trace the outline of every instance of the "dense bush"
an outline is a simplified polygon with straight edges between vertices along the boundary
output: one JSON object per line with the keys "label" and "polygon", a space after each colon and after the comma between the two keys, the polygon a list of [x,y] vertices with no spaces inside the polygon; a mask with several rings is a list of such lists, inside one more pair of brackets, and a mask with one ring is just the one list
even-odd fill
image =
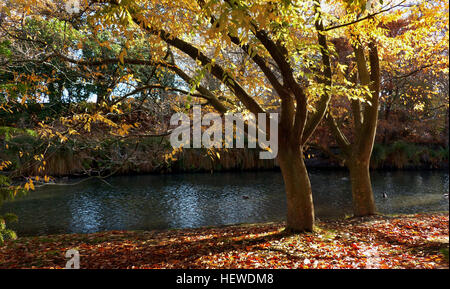
{"label": "dense bush", "polygon": [[[10,229],[5,226],[9,223],[17,221],[17,216],[13,214],[5,214],[0,216],[0,245],[4,243],[5,240],[12,239],[16,239],[17,237],[16,233]],[[10,180],[6,176],[0,175],[0,207],[2,206],[3,202],[9,200],[13,200],[18,192],[11,188]]]}
{"label": "dense bush", "polygon": [[442,147],[434,147],[400,141],[397,141],[392,144],[375,144],[373,150],[371,161],[371,168],[378,168],[384,167],[389,168],[400,168],[398,169],[407,168],[424,167],[433,168],[440,167],[443,162],[448,162],[449,156],[449,149]]}

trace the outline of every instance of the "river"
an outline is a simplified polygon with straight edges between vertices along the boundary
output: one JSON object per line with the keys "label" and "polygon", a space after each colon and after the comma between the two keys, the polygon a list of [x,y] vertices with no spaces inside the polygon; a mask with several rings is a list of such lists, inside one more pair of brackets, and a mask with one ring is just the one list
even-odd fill
{"label": "river", "polygon": [[[286,200],[281,172],[266,171],[264,172],[239,172],[227,173],[118,176],[107,179],[107,183],[93,179],[74,185],[47,185],[36,189],[26,196],[4,204],[0,213],[11,212],[19,216],[19,222],[10,226],[21,236],[40,235],[63,233],[88,233],[112,230],[143,230],[196,227],[284,220],[286,213]],[[449,199],[442,194],[448,193],[449,181],[449,171],[441,170],[437,171],[372,171],[372,180],[377,208],[379,212],[392,214],[440,211],[449,211]],[[351,197],[350,184],[347,171],[317,170],[310,170],[316,216],[320,218],[333,218],[351,215]],[[382,197],[383,192],[387,194],[387,198]]]}

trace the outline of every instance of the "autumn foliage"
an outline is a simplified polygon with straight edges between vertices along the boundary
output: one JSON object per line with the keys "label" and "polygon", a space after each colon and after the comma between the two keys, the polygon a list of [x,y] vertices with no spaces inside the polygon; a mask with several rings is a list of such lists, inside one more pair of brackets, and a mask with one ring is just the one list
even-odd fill
{"label": "autumn foliage", "polygon": [[220,228],[210,228],[140,232],[115,231],[82,235],[78,234],[21,238],[16,241],[9,241],[5,246],[0,248],[0,268],[64,268],[67,259],[63,256],[68,249],[77,248],[80,253],[80,268],[126,268],[130,269],[149,268],[180,268],[185,269],[216,268],[293,268],[314,269],[363,268],[419,268],[428,269],[449,267],[441,249],[448,248],[448,214],[430,214],[395,217],[370,217],[363,219],[354,219],[319,222],[316,233],[288,234],[283,231],[284,224],[280,223],[231,226]]}
{"label": "autumn foliage", "polygon": [[[138,151],[142,139],[151,143],[152,153],[140,152],[162,167],[175,159],[180,150],[171,150],[163,140],[172,131],[167,121],[174,112],[191,112],[193,105],[201,105],[203,111],[263,114],[278,113],[279,149],[277,161],[284,179],[287,203],[287,223],[258,226],[143,233],[119,232],[21,239],[0,249],[1,267],[62,267],[61,251],[78,246],[86,266],[94,268],[187,268],[241,268],[436,268],[446,265],[439,252],[442,237],[448,234],[448,214],[392,218],[373,217],[357,221],[323,222],[316,228],[312,189],[305,160],[312,145],[329,154],[349,169],[355,216],[376,215],[370,175],[370,161],[376,151],[377,165],[393,163],[401,168],[412,159],[420,158],[429,163],[448,159],[448,54],[449,26],[447,1],[385,1],[347,0],[313,1],[179,0],[89,0],[71,1],[49,0],[9,0],[0,2],[0,111],[2,128],[0,157],[1,189],[12,200],[21,189],[33,190],[38,182],[46,183],[52,180],[45,168],[62,149],[78,147],[88,162],[72,156],[73,164],[90,177],[111,176],[139,162],[138,157],[127,153]],[[431,157],[425,149],[419,153],[416,145],[408,146],[407,142],[437,146],[438,154]],[[220,159],[220,151],[209,152],[205,157]],[[21,184],[12,186],[11,178]],[[1,230],[7,232],[3,220]],[[298,235],[286,233],[312,232]],[[330,152],[338,146],[338,153]]]}

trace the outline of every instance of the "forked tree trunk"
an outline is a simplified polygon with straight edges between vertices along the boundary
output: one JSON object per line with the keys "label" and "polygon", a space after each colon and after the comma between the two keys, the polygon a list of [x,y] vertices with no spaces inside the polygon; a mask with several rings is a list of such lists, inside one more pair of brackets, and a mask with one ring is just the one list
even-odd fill
{"label": "forked tree trunk", "polygon": [[284,180],[287,197],[287,223],[286,230],[294,232],[313,231],[314,221],[314,211],[311,187],[308,174],[305,165],[301,148],[283,147],[278,154],[278,160]]}
{"label": "forked tree trunk", "polygon": [[355,216],[363,216],[372,215],[376,213],[376,209],[373,194],[371,183],[369,167],[369,160],[363,160],[357,157],[349,163],[348,166],[350,173],[351,185],[352,189],[353,205],[353,211]]}

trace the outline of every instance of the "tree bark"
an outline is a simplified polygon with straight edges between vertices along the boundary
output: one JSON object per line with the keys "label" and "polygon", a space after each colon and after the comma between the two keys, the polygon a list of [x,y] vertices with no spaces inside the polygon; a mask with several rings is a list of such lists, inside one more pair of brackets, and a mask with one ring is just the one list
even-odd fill
{"label": "tree bark", "polygon": [[369,160],[363,159],[360,157],[355,157],[355,159],[349,162],[348,166],[350,173],[351,185],[352,189],[353,205],[353,211],[355,216],[363,216],[372,215],[376,214],[376,209],[373,194],[371,183],[369,167]]}
{"label": "tree bark", "polygon": [[303,159],[303,155],[301,147],[295,148],[287,146],[281,149],[278,154],[278,159],[284,180],[287,197],[287,223],[286,230],[292,232],[313,231],[314,221],[314,211],[311,186],[305,164]]}

